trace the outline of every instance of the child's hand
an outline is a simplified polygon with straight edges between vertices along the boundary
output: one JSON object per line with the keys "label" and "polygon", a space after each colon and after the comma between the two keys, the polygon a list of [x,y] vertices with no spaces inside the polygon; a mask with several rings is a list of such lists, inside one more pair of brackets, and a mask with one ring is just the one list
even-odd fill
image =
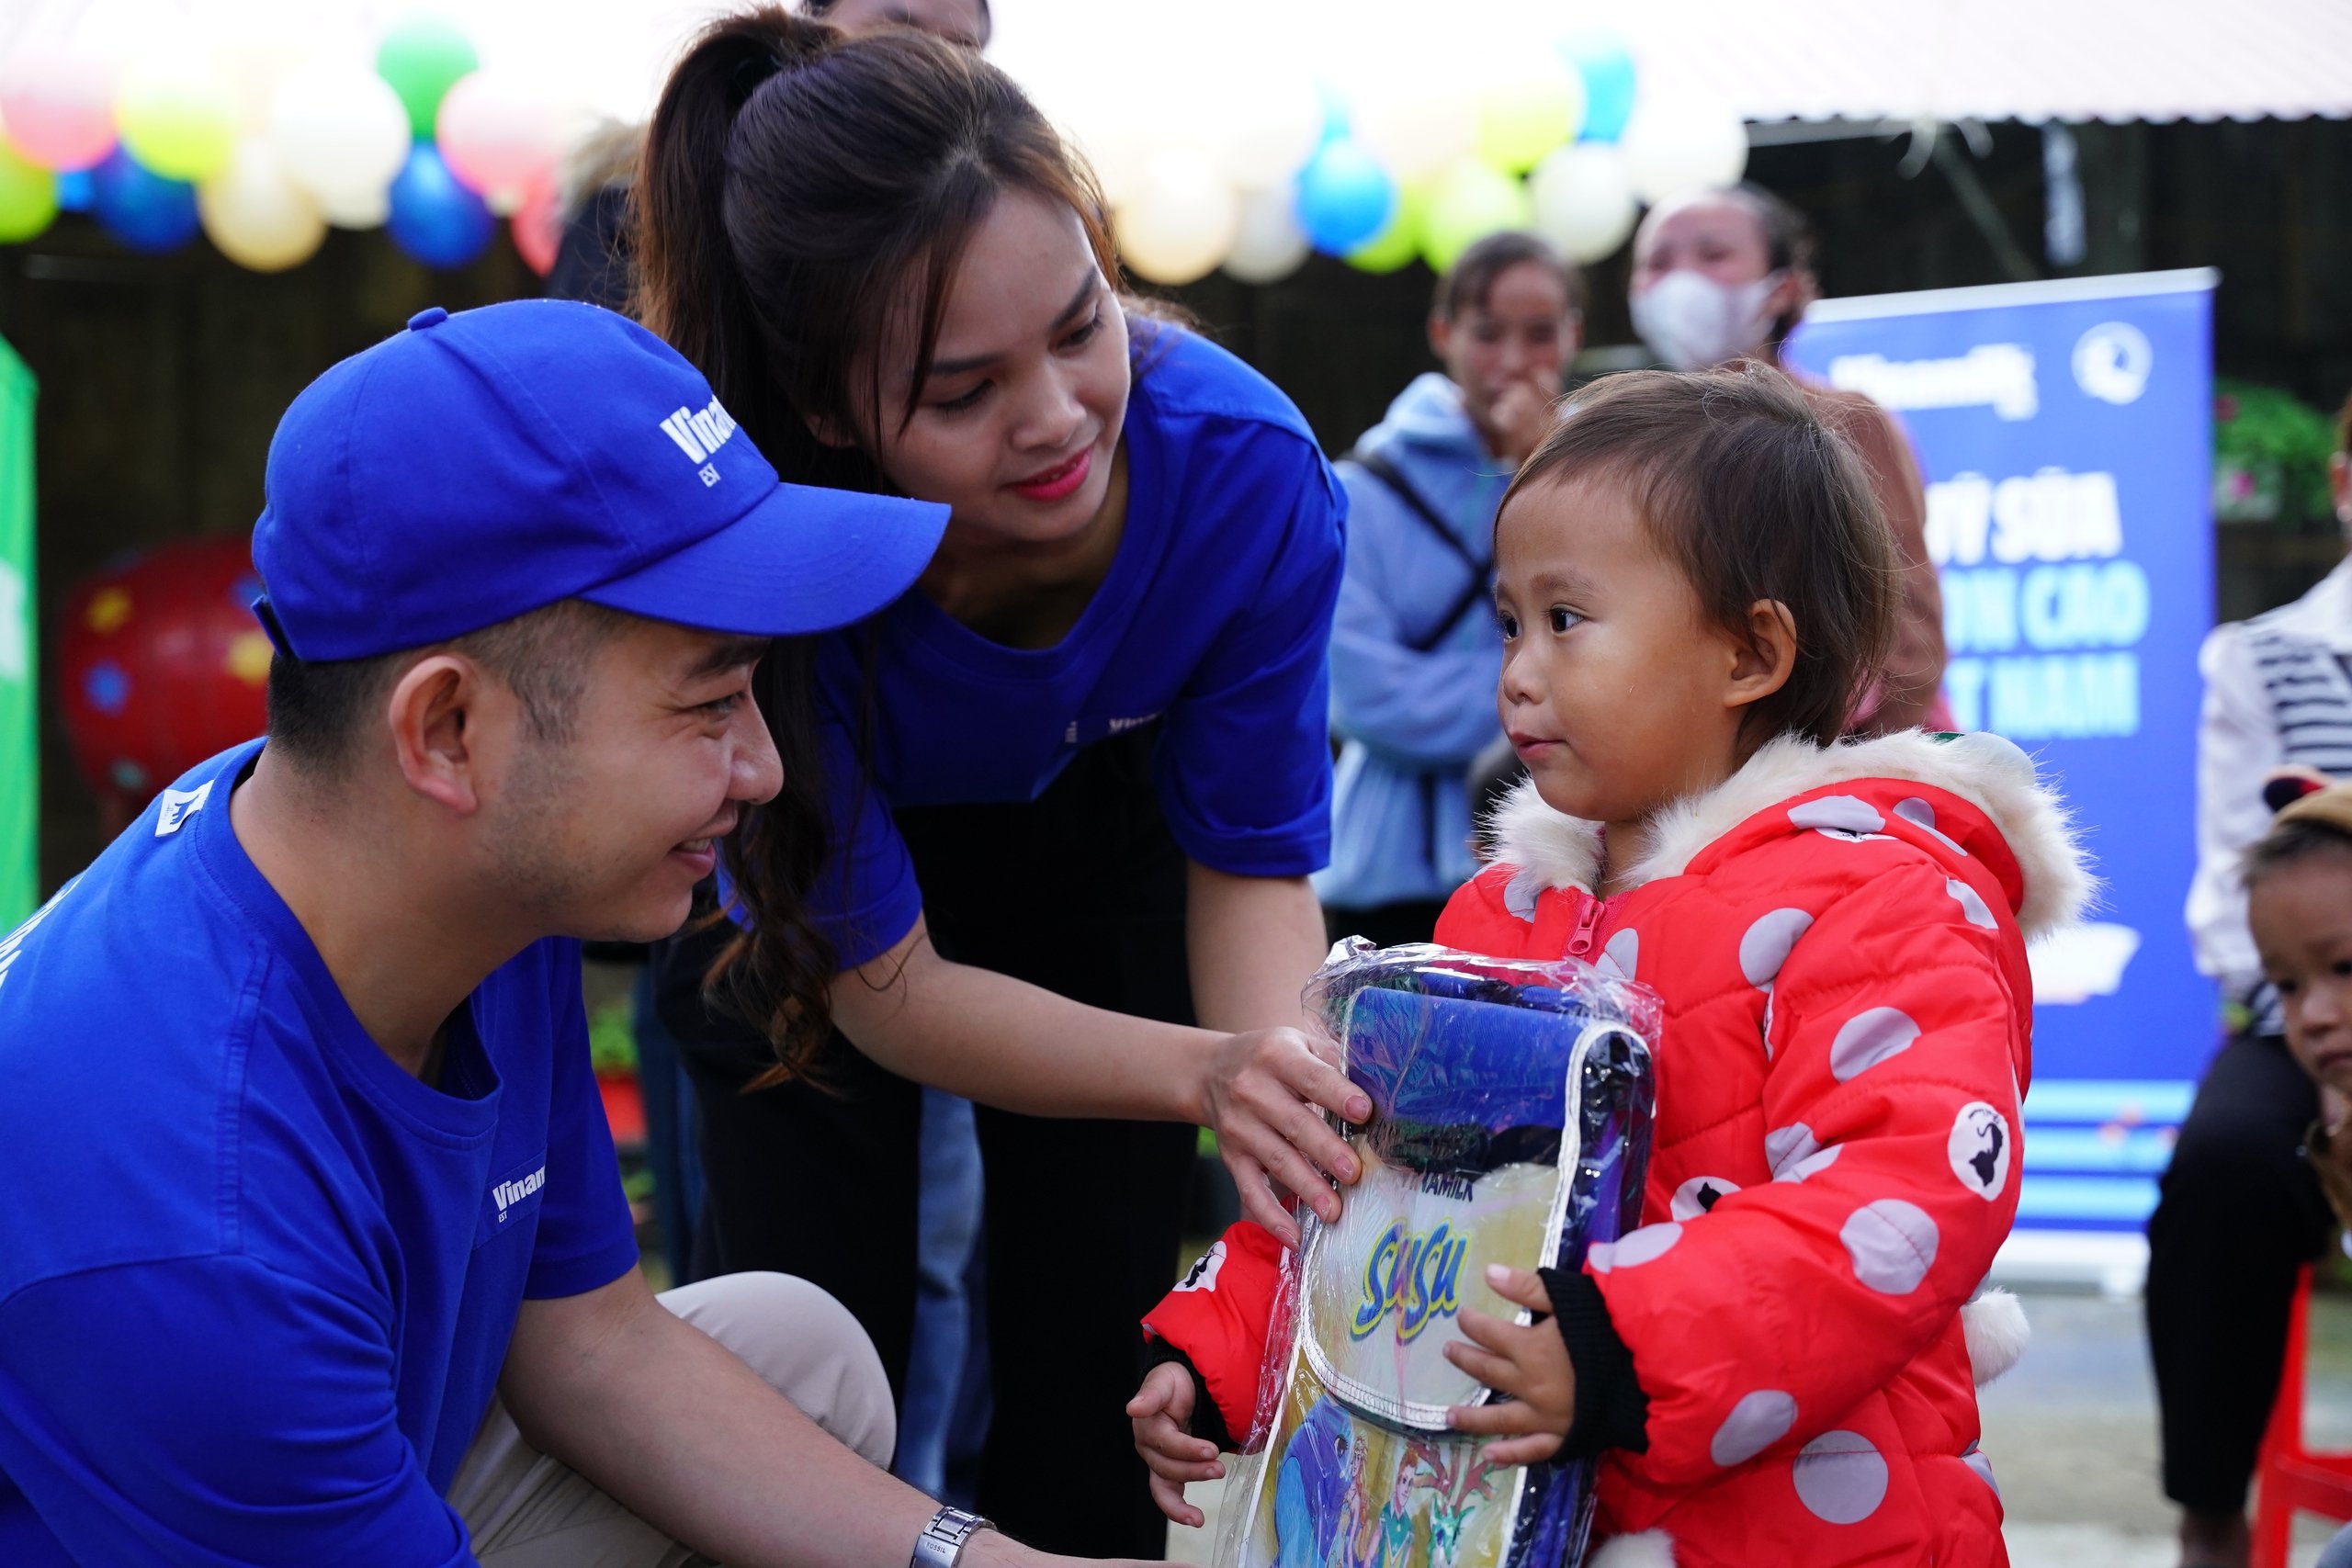
{"label": "child's hand", "polygon": [[1179,1524],[1196,1529],[1205,1523],[1203,1513],[1184,1500],[1185,1483],[1222,1478],[1225,1472],[1214,1444],[1188,1434],[1186,1427],[1194,1405],[1195,1392],[1191,1373],[1182,1365],[1169,1361],[1153,1368],[1125,1409],[1132,1421],[1135,1443],[1150,1473],[1149,1488],[1153,1499],[1167,1517]]}
{"label": "child's hand", "polygon": [[[1497,1465],[1531,1464],[1549,1460],[1557,1451],[1574,1422],[1576,1388],[1574,1368],[1557,1327],[1545,1317],[1523,1326],[1465,1307],[1457,1319],[1470,1344],[1452,1343],[1444,1347],[1447,1359],[1493,1390],[1513,1396],[1511,1402],[1450,1408],[1447,1420],[1459,1432],[1503,1435],[1482,1450],[1482,1461]],[[1489,1265],[1486,1276],[1496,1292],[1509,1301],[1540,1314],[1549,1314],[1552,1305],[1541,1278],[1531,1272]]]}

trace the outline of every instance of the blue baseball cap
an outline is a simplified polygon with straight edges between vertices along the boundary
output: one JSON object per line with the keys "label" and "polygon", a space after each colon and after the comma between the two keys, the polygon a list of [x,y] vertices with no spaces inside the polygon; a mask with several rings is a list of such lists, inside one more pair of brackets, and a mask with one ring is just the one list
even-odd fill
{"label": "blue baseball cap", "polygon": [[630,320],[583,302],[529,299],[451,314],[435,307],[416,314],[402,333],[328,369],[290,404],[271,444],[253,558],[266,596],[255,608],[282,650],[309,662],[366,658],[442,642],[573,596],[652,619],[731,635],[787,636],[828,630],[867,616],[905,592],[933,557],[948,516],[944,505],[784,483],[685,358]]}

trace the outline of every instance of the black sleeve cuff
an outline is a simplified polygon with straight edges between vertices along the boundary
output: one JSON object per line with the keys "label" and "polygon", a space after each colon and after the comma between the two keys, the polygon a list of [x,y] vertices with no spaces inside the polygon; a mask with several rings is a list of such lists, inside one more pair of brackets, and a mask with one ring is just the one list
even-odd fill
{"label": "black sleeve cuff", "polygon": [[1192,1380],[1195,1394],[1192,1417],[1187,1427],[1189,1434],[1213,1442],[1221,1452],[1238,1452],[1240,1445],[1227,1430],[1220,1409],[1195,1367],[1182,1350],[1155,1334],[1146,1337],[1146,1371],[1170,1362],[1182,1366]]}
{"label": "black sleeve cuff", "polygon": [[1554,1319],[1570,1356],[1576,1377],[1575,1411],[1572,1427],[1555,1461],[1567,1462],[1591,1458],[1611,1448],[1646,1453],[1647,1399],[1635,1378],[1632,1354],[1613,1327],[1604,1299],[1591,1278],[1581,1270],[1539,1269],[1553,1305]]}

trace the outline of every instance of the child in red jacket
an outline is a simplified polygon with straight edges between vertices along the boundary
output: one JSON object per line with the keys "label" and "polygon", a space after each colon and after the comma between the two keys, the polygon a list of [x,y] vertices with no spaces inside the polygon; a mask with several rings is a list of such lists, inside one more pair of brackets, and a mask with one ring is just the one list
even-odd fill
{"label": "child in red jacket", "polygon": [[[1614,376],[1586,395],[1515,479],[1497,518],[1502,718],[1531,775],[1492,819],[1493,863],[1454,895],[1435,934],[1445,946],[1510,958],[1578,957],[1645,982],[1662,996],[1654,1145],[1641,1225],[1570,1275],[1497,1273],[1498,1291],[1542,1316],[1525,1327],[1464,1310],[1456,1363],[1510,1399],[1452,1413],[1457,1429],[1495,1435],[1488,1460],[1514,1463],[1600,1456],[1594,1568],[2001,1564],[2000,1505],[1978,1438],[1974,1387],[2015,1359],[2023,1325],[2006,1297],[1962,1314],[2013,1220],[2032,998],[2025,940],[2075,918],[2088,886],[2063,811],[2020,751],[1995,737],[1837,739],[1885,650],[1898,565],[1858,458],[1776,371]],[[1215,1447],[1248,1444],[1281,1252],[1269,1236],[1241,1225],[1145,1322],[1158,1359],[1129,1410],[1163,1510],[1196,1523],[1181,1486],[1220,1472]]]}

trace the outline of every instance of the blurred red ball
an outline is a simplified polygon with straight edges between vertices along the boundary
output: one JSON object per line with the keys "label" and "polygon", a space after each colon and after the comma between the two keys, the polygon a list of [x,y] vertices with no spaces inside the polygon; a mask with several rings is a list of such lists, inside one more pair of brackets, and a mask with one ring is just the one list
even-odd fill
{"label": "blurred red ball", "polygon": [[241,536],[173,543],[119,560],[79,585],[68,601],[59,645],[56,676],[63,724],[76,769],[93,790],[136,807],[206,757],[263,733],[271,646],[248,606],[261,588],[251,566],[249,539]]}

